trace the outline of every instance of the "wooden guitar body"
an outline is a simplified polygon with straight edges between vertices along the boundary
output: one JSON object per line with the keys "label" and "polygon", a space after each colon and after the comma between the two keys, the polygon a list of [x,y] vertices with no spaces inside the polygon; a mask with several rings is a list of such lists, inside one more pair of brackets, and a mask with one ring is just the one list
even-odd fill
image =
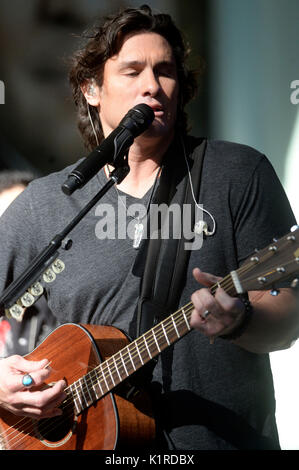
{"label": "wooden guitar body", "polygon": [[[4,410],[0,411],[0,448],[15,450],[111,450],[121,448],[149,447],[155,433],[155,427],[148,396],[144,392],[135,393],[137,388],[132,388],[131,376],[136,379],[136,372],[185,335],[191,330],[190,320],[194,304],[189,302],[129,344],[126,336],[114,327],[67,324],[58,328],[36,349],[26,357],[31,360],[49,359],[53,372],[50,377],[51,383],[65,377],[68,385],[65,391],[68,397],[61,406],[63,413],[62,417],[35,421],[25,418],[18,417]],[[276,282],[280,283],[283,279],[290,279],[291,288],[299,285],[299,247],[298,226],[279,240],[274,240],[268,247],[256,252],[238,269],[230,273],[210,288],[210,292],[214,295],[219,285],[230,295],[235,296],[256,290],[274,289]]]}
{"label": "wooden guitar body", "polygon": [[[61,417],[49,419],[37,420],[16,416],[2,409],[0,413],[0,450],[111,450],[120,447],[145,445],[153,438],[155,429],[154,421],[150,413],[149,398],[144,394],[133,395],[130,400],[125,397],[127,391],[124,382],[120,394],[117,389],[98,399],[80,413],[76,413],[76,407],[68,406]],[[50,334],[33,352],[25,357],[30,360],[40,360],[45,358],[51,361],[52,373],[49,380],[50,384],[62,378],[66,380],[67,384],[72,384],[96,367],[100,363],[123,347],[128,343],[126,336],[114,327],[105,327],[93,325],[85,325],[67,324],[59,327]],[[138,405],[139,399],[142,404],[142,410]],[[79,392],[77,398],[82,400]],[[89,396],[94,392],[90,389]]]}

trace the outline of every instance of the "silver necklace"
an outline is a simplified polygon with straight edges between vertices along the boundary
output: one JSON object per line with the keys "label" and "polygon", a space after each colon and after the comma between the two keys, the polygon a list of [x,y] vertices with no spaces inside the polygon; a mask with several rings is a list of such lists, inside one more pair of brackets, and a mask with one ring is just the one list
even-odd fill
{"label": "silver necklace", "polygon": [[133,215],[127,214],[127,208],[122,198],[119,194],[119,192],[116,185],[114,185],[115,188],[118,196],[125,210],[127,215],[136,221],[134,228],[133,248],[138,249],[142,240],[144,231],[144,227],[143,220],[147,217],[152,199],[155,191],[156,186],[161,169],[161,167],[159,167],[157,172],[153,186],[151,192],[147,206],[145,215],[142,218],[138,217],[134,217]]}

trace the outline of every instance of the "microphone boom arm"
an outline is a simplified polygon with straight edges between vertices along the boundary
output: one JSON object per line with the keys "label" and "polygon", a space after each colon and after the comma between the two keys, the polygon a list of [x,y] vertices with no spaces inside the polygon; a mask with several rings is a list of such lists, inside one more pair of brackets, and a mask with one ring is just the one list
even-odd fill
{"label": "microphone boom arm", "polygon": [[[23,273],[5,289],[0,298],[0,317],[2,308],[7,312],[15,305],[20,305],[20,299],[26,292],[42,275],[57,258],[61,247],[67,236],[73,229],[114,184],[118,184],[126,177],[130,170],[128,165],[126,156],[122,165],[113,170],[108,181],[100,190],[84,207],[72,220],[61,233],[57,234],[43,250],[35,257],[31,263]],[[16,320],[20,321],[19,315],[11,313],[7,316],[13,316]],[[64,249],[70,249],[69,244]]]}

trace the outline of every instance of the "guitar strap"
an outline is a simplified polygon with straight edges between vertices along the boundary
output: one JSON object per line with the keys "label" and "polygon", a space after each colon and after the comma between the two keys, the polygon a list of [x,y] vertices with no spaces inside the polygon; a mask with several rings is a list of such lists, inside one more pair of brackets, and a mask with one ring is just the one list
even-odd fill
{"label": "guitar strap", "polygon": [[[195,219],[195,203],[192,196],[187,165],[184,156],[184,151],[189,165],[195,198],[198,200],[202,167],[206,146],[206,139],[197,139],[190,137],[180,144],[176,141],[170,148],[165,159],[159,183],[153,202],[154,211],[166,203],[168,210],[161,212],[161,221],[158,228],[158,236],[153,237],[152,226],[150,235],[146,241],[147,251],[137,311],[137,337],[143,334],[168,315],[174,312],[178,305],[181,293],[184,286],[188,263],[190,256],[190,249],[186,249],[185,243],[193,243],[191,238],[186,239],[183,224],[184,219],[182,209],[186,203],[191,209],[191,230],[193,230]],[[171,216],[180,206],[180,217],[171,217]],[[150,223],[154,215],[157,222],[157,213],[150,212]],[[169,238],[167,231],[169,227]]]}

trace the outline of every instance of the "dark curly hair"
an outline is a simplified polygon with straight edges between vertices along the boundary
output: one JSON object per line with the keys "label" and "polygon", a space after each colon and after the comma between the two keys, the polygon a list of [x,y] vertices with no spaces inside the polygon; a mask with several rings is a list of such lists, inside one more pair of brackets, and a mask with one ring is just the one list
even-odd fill
{"label": "dark curly hair", "polygon": [[[187,70],[186,61],[189,54],[189,50],[180,32],[168,14],[153,14],[149,6],[145,5],[139,8],[127,8],[115,15],[107,17],[103,24],[93,27],[92,32],[84,36],[87,43],[72,56],[69,78],[75,103],[78,109],[78,127],[82,135],[86,147],[91,150],[98,145],[88,116],[88,105],[80,87],[89,79],[95,79],[101,87],[105,62],[120,51],[125,36],[130,33],[143,31],[158,33],[166,39],[172,48],[176,62],[179,86],[179,94],[176,126],[183,132],[187,132],[187,116],[184,110],[185,106],[195,95],[197,88],[195,72]],[[98,113],[96,107],[90,106],[89,110],[92,118],[99,143],[104,138]]]}

